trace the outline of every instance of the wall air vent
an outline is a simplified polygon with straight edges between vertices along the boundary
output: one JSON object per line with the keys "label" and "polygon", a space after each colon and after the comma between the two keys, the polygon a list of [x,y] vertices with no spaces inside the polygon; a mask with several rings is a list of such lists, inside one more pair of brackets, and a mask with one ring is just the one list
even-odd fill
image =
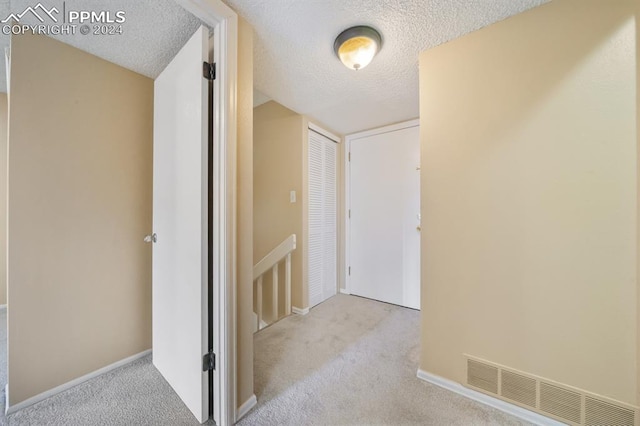
{"label": "wall air vent", "polygon": [[498,394],[498,368],[488,364],[469,359],[467,365],[467,383],[472,386],[494,394]]}
{"label": "wall air vent", "polygon": [[563,420],[567,420],[574,423],[580,424],[582,411],[582,396],[580,393],[568,390],[545,382],[540,382],[540,411],[549,414],[553,415]]}
{"label": "wall air vent", "polygon": [[536,380],[507,370],[502,370],[501,375],[501,395],[506,398],[532,408],[536,409]]}
{"label": "wall air vent", "polygon": [[612,426],[634,426],[636,421],[636,411],[630,408],[600,400],[599,399],[586,396],[585,401],[585,426],[599,426],[603,425]]}
{"label": "wall air vent", "polygon": [[464,355],[467,368],[467,381],[465,385],[473,389],[490,395],[567,424],[577,426],[640,426],[640,411],[637,407],[525,372],[468,355]]}

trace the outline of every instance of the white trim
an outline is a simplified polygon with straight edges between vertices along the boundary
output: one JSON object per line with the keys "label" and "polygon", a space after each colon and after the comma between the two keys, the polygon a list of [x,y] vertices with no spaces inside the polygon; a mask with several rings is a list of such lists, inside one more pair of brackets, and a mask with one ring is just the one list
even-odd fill
{"label": "white trim", "polygon": [[237,420],[235,421],[238,421],[244,417],[251,409],[257,405],[257,399],[255,394],[253,394],[250,398],[245,401],[238,409],[237,412]]}
{"label": "white trim", "polygon": [[214,372],[214,412],[213,419],[218,426],[230,426],[236,422],[236,401],[237,377],[236,354],[237,350],[236,321],[236,192],[237,106],[237,61],[238,39],[238,15],[220,0],[176,0],[181,6],[208,25],[214,28],[214,61],[217,65],[217,77],[214,81],[214,117],[213,158],[213,180],[215,184],[213,190],[214,205],[213,220],[213,263],[214,319],[214,351],[217,355],[217,368]]}
{"label": "white trim", "polygon": [[293,306],[292,307],[292,311],[294,314],[301,315],[306,315],[310,312],[310,308],[309,307],[305,308],[300,308]]}
{"label": "white trim", "polygon": [[282,242],[256,264],[253,269],[253,279],[254,281],[278,263],[294,250],[296,249],[296,234],[292,234]]}
{"label": "white trim", "polygon": [[350,171],[350,160],[351,140],[349,136],[345,136],[345,144],[342,144],[343,173],[343,182],[344,186],[343,191],[344,195],[343,216],[344,221],[342,226],[343,232],[339,237],[344,247],[342,270],[338,271],[342,276],[344,288],[340,289],[341,293],[343,291],[350,293],[350,275],[349,271],[350,265],[350,247],[351,243],[350,232],[350,217],[349,213],[351,204],[350,193],[351,178]]}
{"label": "white trim", "polygon": [[11,59],[11,48],[9,47],[5,47],[5,60],[6,74],[7,94],[9,94],[11,85],[10,84]]}
{"label": "white trim", "polygon": [[348,290],[341,288],[339,290],[341,294],[350,295],[352,294],[348,291]]}
{"label": "white trim", "polygon": [[9,406],[8,389],[8,384],[5,393],[6,399],[5,412],[7,416],[20,410],[44,400],[64,391],[116,369],[139,359],[151,353],[151,349],[149,349],[106,366],[85,375],[77,378],[20,402],[12,406]]}
{"label": "white trim", "polygon": [[420,123],[420,118],[390,125],[380,127],[352,134],[346,136],[350,141],[355,140],[372,136],[392,132],[402,130],[407,128],[418,127]]}
{"label": "white trim", "polygon": [[416,374],[418,378],[440,387],[501,411],[536,425],[545,426],[566,426],[565,424],[515,405],[465,387],[458,383],[419,369]]}
{"label": "white trim", "polygon": [[263,329],[269,325],[269,324],[262,320],[261,319],[259,327],[258,329],[257,318],[257,313],[255,312],[253,312],[253,321],[252,319],[253,326],[253,332],[254,334],[259,331]]}
{"label": "white trim", "polygon": [[419,126],[421,120],[417,119],[411,120],[377,128],[352,134],[345,136],[345,142],[343,145],[344,173],[344,192],[345,196],[343,234],[339,237],[343,239],[345,249],[343,270],[338,272],[344,276],[344,288],[345,294],[351,294],[350,289],[350,276],[348,272],[350,265],[350,251],[351,247],[350,230],[350,222],[349,211],[351,207],[350,201],[351,199],[351,191],[350,154],[352,141],[366,137],[377,135]]}
{"label": "white trim", "polygon": [[339,144],[341,143],[342,139],[341,137],[336,135],[309,121],[308,124],[308,128],[313,131],[322,135],[335,142]]}

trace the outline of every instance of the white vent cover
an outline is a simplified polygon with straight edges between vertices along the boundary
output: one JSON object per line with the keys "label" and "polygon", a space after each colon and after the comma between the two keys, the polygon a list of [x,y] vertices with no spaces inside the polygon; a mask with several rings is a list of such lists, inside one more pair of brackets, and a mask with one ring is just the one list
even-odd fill
{"label": "white vent cover", "polygon": [[594,394],[540,377],[471,356],[465,355],[467,370],[467,386],[479,391],[515,404],[527,409],[572,425],[589,426],[640,426],[640,413],[637,407]]}
{"label": "white vent cover", "polygon": [[585,399],[585,426],[599,426],[603,425],[612,426],[634,426],[636,419],[636,413],[634,410],[603,401],[587,396]]}
{"label": "white vent cover", "polygon": [[506,398],[531,408],[536,408],[536,380],[528,377],[505,370],[503,370],[501,374],[501,395]]}
{"label": "white vent cover", "polygon": [[468,384],[494,394],[498,394],[498,368],[484,363],[468,360],[467,377]]}
{"label": "white vent cover", "polygon": [[582,394],[544,382],[540,382],[540,411],[553,415],[558,418],[579,424],[581,423],[582,399]]}

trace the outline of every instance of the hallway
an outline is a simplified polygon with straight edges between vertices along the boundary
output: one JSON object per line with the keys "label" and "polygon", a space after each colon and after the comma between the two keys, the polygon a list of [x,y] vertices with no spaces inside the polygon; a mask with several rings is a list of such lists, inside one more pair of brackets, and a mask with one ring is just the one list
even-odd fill
{"label": "hallway", "polygon": [[[520,420],[422,381],[416,378],[419,352],[419,311],[357,297],[340,294],[315,307],[307,316],[292,315],[255,334],[255,382],[258,405],[240,421],[239,425],[401,425],[525,425]],[[170,387],[151,364],[151,356],[142,359],[91,380],[16,413],[9,418],[9,425],[164,425],[194,425],[198,424]],[[0,314],[0,329],[6,330],[6,315]],[[1,340],[0,355],[6,353],[6,340]],[[0,425],[8,424],[4,415],[0,413]],[[6,377],[6,367],[3,363],[0,378]]]}
{"label": "hallway", "polygon": [[340,294],[315,307],[307,316],[292,315],[254,335],[255,365],[255,387],[258,405],[240,421],[239,425],[328,425],[414,424],[427,425],[521,425],[525,423],[500,412],[422,381],[416,377],[419,360],[419,311],[357,297]]}

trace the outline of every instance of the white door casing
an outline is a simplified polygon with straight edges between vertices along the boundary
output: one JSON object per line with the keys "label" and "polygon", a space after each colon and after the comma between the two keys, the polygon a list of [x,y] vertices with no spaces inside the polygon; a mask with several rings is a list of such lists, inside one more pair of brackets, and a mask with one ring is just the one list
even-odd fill
{"label": "white door casing", "polygon": [[213,239],[212,246],[213,268],[213,343],[216,360],[213,383],[214,417],[215,423],[220,426],[233,425],[237,420],[237,398],[236,329],[236,268],[237,256],[236,247],[237,161],[236,157],[238,116],[237,112],[238,68],[238,15],[220,0],[175,0],[179,5],[214,30],[213,42],[214,60],[216,64],[216,78],[213,82],[214,93],[213,100],[213,150],[211,154],[213,163]]}
{"label": "white door casing", "polygon": [[350,153],[350,160],[347,164],[349,176],[347,222],[348,238],[347,291],[353,294],[416,309],[420,308],[420,146],[418,122],[414,121],[348,136],[347,148]]}
{"label": "white door casing", "polygon": [[152,298],[153,318],[153,363],[201,424],[209,418],[208,393],[208,373],[202,370],[202,357],[208,350],[208,307],[207,303],[208,259],[207,223],[208,219],[208,83],[202,74],[202,63],[208,60],[209,46],[209,31],[201,26],[156,80],[154,86],[154,169],[153,192],[153,228],[158,240],[153,246],[153,294]]}

